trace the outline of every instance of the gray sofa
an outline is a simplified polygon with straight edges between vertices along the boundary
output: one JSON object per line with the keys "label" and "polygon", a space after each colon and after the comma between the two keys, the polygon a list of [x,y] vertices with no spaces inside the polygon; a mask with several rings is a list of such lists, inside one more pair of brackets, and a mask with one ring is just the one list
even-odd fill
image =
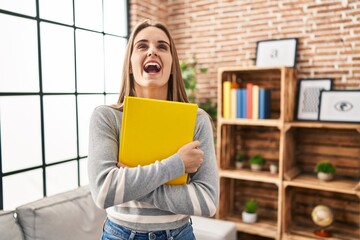
{"label": "gray sofa", "polygon": [[[86,240],[99,240],[101,236],[103,223],[106,217],[106,212],[96,207],[91,197],[89,187],[85,186],[73,190],[48,197],[26,204],[15,209],[15,211],[0,211],[0,240]],[[235,224],[228,222],[219,220],[197,217],[193,217],[193,226],[195,235],[198,240],[236,240],[236,231]]]}
{"label": "gray sofa", "polygon": [[106,212],[97,208],[93,202],[88,187],[81,187],[74,190],[41,199],[37,201],[29,203],[19,207],[14,211],[0,212],[0,240],[37,240],[92,239],[100,239],[102,231],[102,225],[106,217]]}

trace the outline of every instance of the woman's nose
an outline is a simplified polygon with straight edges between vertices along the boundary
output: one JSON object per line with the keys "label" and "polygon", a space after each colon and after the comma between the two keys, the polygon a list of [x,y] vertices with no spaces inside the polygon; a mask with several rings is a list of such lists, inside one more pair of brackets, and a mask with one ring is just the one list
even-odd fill
{"label": "woman's nose", "polygon": [[158,56],[156,50],[153,48],[149,48],[147,55],[149,57],[154,56]]}

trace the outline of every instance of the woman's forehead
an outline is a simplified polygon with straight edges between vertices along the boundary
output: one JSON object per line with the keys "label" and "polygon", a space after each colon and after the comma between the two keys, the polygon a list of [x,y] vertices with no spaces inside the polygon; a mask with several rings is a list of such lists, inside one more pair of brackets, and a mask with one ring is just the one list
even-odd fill
{"label": "woman's forehead", "polygon": [[156,27],[151,26],[143,29],[135,36],[134,43],[136,43],[140,41],[155,41],[159,42],[160,41],[168,43],[170,46],[170,41],[168,37],[165,32],[161,29]]}

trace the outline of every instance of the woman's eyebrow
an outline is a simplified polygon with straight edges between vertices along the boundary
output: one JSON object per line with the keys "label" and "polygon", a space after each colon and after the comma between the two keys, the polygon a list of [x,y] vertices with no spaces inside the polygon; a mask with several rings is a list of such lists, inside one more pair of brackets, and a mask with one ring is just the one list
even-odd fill
{"label": "woman's eyebrow", "polygon": [[[146,39],[142,39],[138,41],[134,44],[142,43],[146,43],[150,41]],[[162,40],[158,40],[158,43],[164,43],[168,45],[169,47],[170,45],[170,43],[166,42],[168,41]]]}
{"label": "woman's eyebrow", "polygon": [[136,44],[145,42],[149,42],[148,41],[147,39],[142,39],[134,43]]}
{"label": "woman's eyebrow", "polygon": [[170,46],[170,42],[169,44],[168,42],[163,40],[159,40],[158,43],[164,43],[168,45],[169,46]]}

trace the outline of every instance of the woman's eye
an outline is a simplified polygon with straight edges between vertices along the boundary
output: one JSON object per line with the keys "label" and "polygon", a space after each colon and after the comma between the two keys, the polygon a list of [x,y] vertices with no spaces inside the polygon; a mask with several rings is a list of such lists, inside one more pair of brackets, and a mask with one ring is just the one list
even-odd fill
{"label": "woman's eye", "polygon": [[168,48],[166,44],[161,44],[157,47],[160,49],[167,50]]}
{"label": "woman's eye", "polygon": [[145,44],[138,44],[137,48],[139,49],[143,49],[147,48],[147,45]]}

